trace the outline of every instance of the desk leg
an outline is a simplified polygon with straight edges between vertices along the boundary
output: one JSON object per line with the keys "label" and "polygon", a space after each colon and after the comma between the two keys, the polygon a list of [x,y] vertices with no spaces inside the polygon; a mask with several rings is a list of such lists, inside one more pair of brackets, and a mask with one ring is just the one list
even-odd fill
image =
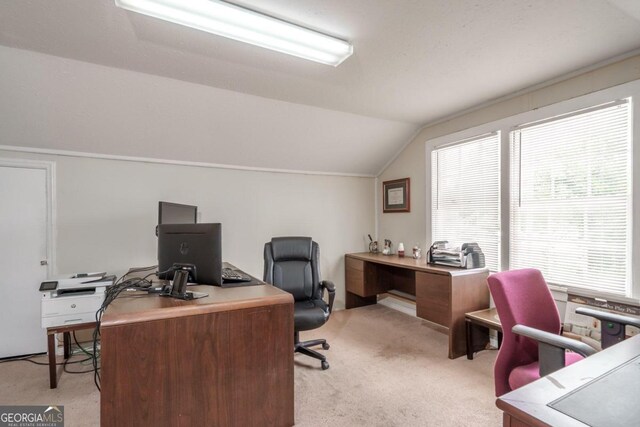
{"label": "desk leg", "polygon": [[467,359],[469,360],[473,360],[473,341],[472,326],[471,322],[467,319],[465,319],[466,327],[466,345]]}
{"label": "desk leg", "polygon": [[466,345],[467,357],[469,360],[473,360],[475,352],[485,350],[489,341],[489,328],[475,324],[471,321],[465,318],[466,326]]}
{"label": "desk leg", "polygon": [[55,349],[55,334],[49,333],[47,337],[48,341],[48,355],[49,363],[50,385],[51,390],[57,388],[57,371]]}
{"label": "desk leg", "polygon": [[63,334],[63,338],[64,358],[65,360],[69,358],[71,354],[71,346],[70,333],[68,332],[64,332]]}

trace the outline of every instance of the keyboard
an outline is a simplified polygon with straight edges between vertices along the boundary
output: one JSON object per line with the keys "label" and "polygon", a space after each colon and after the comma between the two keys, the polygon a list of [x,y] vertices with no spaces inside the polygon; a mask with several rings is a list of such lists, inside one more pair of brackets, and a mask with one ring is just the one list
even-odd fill
{"label": "keyboard", "polygon": [[223,281],[230,282],[251,282],[252,278],[235,270],[230,268],[224,267],[222,270],[222,277]]}

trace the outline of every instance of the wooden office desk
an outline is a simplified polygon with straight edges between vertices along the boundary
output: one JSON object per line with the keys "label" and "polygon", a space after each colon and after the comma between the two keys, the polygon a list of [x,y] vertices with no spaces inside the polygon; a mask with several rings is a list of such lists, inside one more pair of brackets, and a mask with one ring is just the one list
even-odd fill
{"label": "wooden office desk", "polygon": [[[595,407],[600,418],[606,418],[606,426],[637,425],[636,421],[640,412],[638,403],[640,386],[640,334],[615,345],[525,386],[499,397],[496,402],[496,406],[504,411],[503,426],[519,427],[524,426],[551,426],[584,427],[593,423],[584,423],[549,406],[552,402],[569,395],[578,398],[574,402]],[[635,372],[635,377],[631,378],[632,383],[637,385],[635,392],[621,390],[614,384],[605,392],[598,392],[595,403],[581,392],[593,393],[588,387],[595,385],[596,381],[606,379],[605,375],[612,373],[628,363],[635,363],[636,367],[631,372]],[[620,419],[622,417],[635,419],[630,424]],[[635,415],[627,411],[635,411]]]}
{"label": "wooden office desk", "polygon": [[377,295],[395,289],[415,296],[417,316],[441,326],[443,331],[449,334],[449,347],[448,356],[453,359],[466,354],[465,313],[489,307],[489,293],[486,280],[489,274],[486,268],[469,270],[450,267],[428,265],[424,258],[417,260],[410,257],[401,258],[396,255],[385,256],[381,254],[356,253],[345,255],[346,309],[377,303]]}
{"label": "wooden office desk", "polygon": [[188,289],[210,294],[206,298],[186,301],[138,292],[124,293],[109,306],[101,320],[101,426],[260,426],[264,425],[289,426],[294,424],[293,330],[293,299],[291,295],[269,285],[223,288],[209,286],[193,286]]}

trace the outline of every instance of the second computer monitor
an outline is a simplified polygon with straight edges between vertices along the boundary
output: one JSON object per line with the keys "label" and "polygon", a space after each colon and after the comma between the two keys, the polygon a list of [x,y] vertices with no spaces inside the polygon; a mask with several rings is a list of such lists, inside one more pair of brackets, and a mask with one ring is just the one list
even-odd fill
{"label": "second computer monitor", "polygon": [[158,224],[192,224],[197,223],[197,206],[187,205],[175,203],[160,201],[158,211]]}
{"label": "second computer monitor", "polygon": [[189,264],[195,266],[195,276],[194,281],[199,284],[222,286],[221,224],[217,223],[208,224],[160,224],[158,239],[158,269],[160,273],[160,278],[171,280],[173,276],[172,268],[174,264]]}

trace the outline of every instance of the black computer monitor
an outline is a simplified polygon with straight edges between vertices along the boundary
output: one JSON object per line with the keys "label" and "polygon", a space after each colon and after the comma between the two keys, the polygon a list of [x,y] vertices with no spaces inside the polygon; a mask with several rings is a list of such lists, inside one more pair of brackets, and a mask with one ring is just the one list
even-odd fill
{"label": "black computer monitor", "polygon": [[161,201],[159,202],[158,217],[158,224],[193,224],[197,223],[197,206],[186,205]]}
{"label": "black computer monitor", "polygon": [[158,240],[158,263],[159,279],[173,280],[173,268],[174,264],[191,265],[195,266],[192,279],[194,283],[221,286],[222,284],[221,223],[211,223],[207,224],[160,224]]}

